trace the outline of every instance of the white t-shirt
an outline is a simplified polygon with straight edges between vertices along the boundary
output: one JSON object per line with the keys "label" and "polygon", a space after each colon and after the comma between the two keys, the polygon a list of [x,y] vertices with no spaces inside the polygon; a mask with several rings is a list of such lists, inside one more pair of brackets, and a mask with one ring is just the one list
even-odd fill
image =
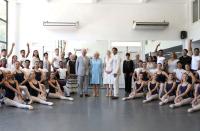
{"label": "white t-shirt", "polygon": [[152,74],[154,74],[159,70],[156,68],[152,69],[149,69],[149,72]]}
{"label": "white t-shirt", "polygon": [[137,77],[138,76],[140,72],[141,72],[143,68],[137,68],[133,71],[136,72]]}
{"label": "white t-shirt", "polygon": [[200,58],[200,56],[196,56],[192,55],[191,69],[194,70],[198,70],[199,66]]}
{"label": "white t-shirt", "polygon": [[0,70],[3,70],[1,71],[6,73],[10,71],[10,72],[12,71],[8,68],[0,67]]}
{"label": "white t-shirt", "polygon": [[163,65],[165,60],[165,57],[163,57],[157,56],[157,64],[159,64],[159,63]]}
{"label": "white t-shirt", "polygon": [[67,69],[65,68],[60,68],[58,69],[57,70],[59,74],[60,78],[61,79],[66,79],[66,75]]}
{"label": "white t-shirt", "polygon": [[7,67],[12,73],[16,68],[15,67],[15,63],[11,64],[13,63],[9,63],[8,62]]}
{"label": "white t-shirt", "polygon": [[25,61],[28,60],[28,59],[24,57],[20,57],[19,60],[22,64],[23,67],[25,67]]}
{"label": "white t-shirt", "polygon": [[175,71],[173,71],[176,75],[177,79],[178,78],[177,82],[180,82],[182,78],[182,76],[186,71],[183,69],[177,69],[179,68],[173,70]]}
{"label": "white t-shirt", "polygon": [[54,56],[53,61],[54,59],[53,65],[55,68],[59,68],[60,67],[59,64],[60,60],[61,60],[59,56]]}

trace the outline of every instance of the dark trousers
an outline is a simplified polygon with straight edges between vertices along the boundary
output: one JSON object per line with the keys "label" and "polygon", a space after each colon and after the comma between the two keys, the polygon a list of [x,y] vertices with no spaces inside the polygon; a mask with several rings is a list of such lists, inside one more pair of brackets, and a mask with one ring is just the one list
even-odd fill
{"label": "dark trousers", "polygon": [[125,81],[125,92],[127,93],[131,93],[132,87],[131,89],[132,85],[132,75],[131,77],[129,73],[124,75]]}

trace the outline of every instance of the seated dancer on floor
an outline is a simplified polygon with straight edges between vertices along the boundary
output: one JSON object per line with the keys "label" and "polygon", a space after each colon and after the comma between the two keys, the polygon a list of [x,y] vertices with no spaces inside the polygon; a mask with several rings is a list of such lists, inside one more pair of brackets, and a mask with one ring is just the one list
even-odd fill
{"label": "seated dancer on floor", "polygon": [[161,97],[161,102],[159,102],[159,105],[163,105],[168,103],[174,101],[174,100],[176,96],[176,80],[175,82],[173,73],[169,73],[168,79],[166,83],[165,81],[164,90],[164,94],[162,98]]}
{"label": "seated dancer on floor", "polygon": [[161,99],[164,93],[164,89],[163,91],[164,87],[164,84],[166,80],[166,79],[168,76],[166,72],[162,70],[162,64],[158,63],[157,65],[157,69],[156,73],[157,77],[156,80],[159,84],[159,89],[158,87],[159,91],[159,99]]}
{"label": "seated dancer on floor", "polygon": [[143,100],[143,103],[146,103],[151,101],[154,100],[158,99],[158,90],[159,84],[156,80],[156,76],[158,75],[154,74],[153,73],[152,80],[148,82],[148,91],[146,96],[146,100]]}
{"label": "seated dancer on floor", "polygon": [[67,73],[68,73],[66,68],[64,66],[63,62],[61,61],[60,60],[59,65],[61,67],[58,68],[56,73],[57,73],[58,82],[61,88],[61,89],[64,94],[65,95],[69,97],[70,95],[70,90],[71,89],[67,88],[66,83],[67,85]]}
{"label": "seated dancer on floor", "polygon": [[5,105],[9,106],[13,106],[18,108],[29,109],[30,109],[30,110],[34,108],[30,105],[26,105],[24,101],[23,102],[22,93],[18,85],[18,82],[13,79],[13,74],[12,76],[11,72],[9,72],[5,74],[6,78],[6,79],[4,83],[5,92],[5,96],[3,100],[3,101],[5,104]]}
{"label": "seated dancer on floor", "polygon": [[123,100],[128,100],[136,98],[139,98],[144,96],[144,91],[143,91],[145,84],[145,82],[143,80],[143,74],[141,74],[143,73],[139,74],[139,79],[134,83],[135,85],[133,90],[128,97],[125,97],[121,99]]}
{"label": "seated dancer on floor", "polygon": [[65,97],[62,92],[60,86],[58,82],[55,78],[55,73],[52,72],[50,75],[50,78],[48,82],[49,86],[49,90],[48,95],[49,98],[54,98],[66,100],[71,100],[69,101],[75,100],[71,97]]}
{"label": "seated dancer on floor", "polygon": [[199,111],[200,109],[200,84],[197,84],[195,85],[194,98],[192,102],[192,108],[188,109],[188,112],[192,112]]}
{"label": "seated dancer on floor", "polygon": [[179,83],[176,93],[176,97],[174,101],[174,104],[171,104],[170,107],[173,108],[180,107],[184,105],[190,104],[191,103],[193,98],[191,97],[193,97],[192,86],[188,81],[188,74],[184,73],[182,77],[182,81],[180,85]]}
{"label": "seated dancer on floor", "polygon": [[19,65],[21,65],[19,61],[16,61],[15,64],[15,70],[13,72],[14,77],[17,82],[18,82],[19,86],[19,88],[23,91],[24,91],[26,99],[25,97],[26,100],[28,97],[29,101],[29,104],[33,103],[32,102],[32,100],[29,92],[27,87],[29,86],[28,79],[24,73],[20,68],[21,66]]}
{"label": "seated dancer on floor", "polygon": [[46,91],[45,93],[42,87],[42,84],[38,81],[35,79],[35,73],[33,70],[30,75],[29,82],[30,88],[29,86],[29,91],[33,102],[41,103],[42,104],[51,106],[52,105],[54,104],[51,102],[47,102],[46,99]]}

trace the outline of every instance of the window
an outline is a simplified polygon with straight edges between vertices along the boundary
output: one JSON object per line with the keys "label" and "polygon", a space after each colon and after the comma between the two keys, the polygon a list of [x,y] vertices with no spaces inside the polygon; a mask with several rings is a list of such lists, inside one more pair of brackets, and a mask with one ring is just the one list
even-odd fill
{"label": "window", "polygon": [[198,11],[199,13],[198,8],[198,1],[200,0],[194,0],[193,3],[193,23],[197,21],[198,21]]}
{"label": "window", "polygon": [[0,0],[0,10],[1,8],[0,13],[0,49],[6,48],[8,40],[8,35],[7,37],[8,31],[8,4],[7,0]]}

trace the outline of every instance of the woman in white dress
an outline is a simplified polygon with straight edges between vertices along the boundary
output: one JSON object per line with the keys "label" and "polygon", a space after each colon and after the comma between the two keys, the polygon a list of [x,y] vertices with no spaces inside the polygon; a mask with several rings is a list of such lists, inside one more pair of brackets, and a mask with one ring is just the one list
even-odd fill
{"label": "woman in white dress", "polygon": [[170,59],[169,59],[167,64],[168,64],[167,68],[168,66],[168,73],[173,73],[173,72],[177,67],[177,63],[178,61],[177,56],[175,52],[172,52],[171,55]]}
{"label": "woman in white dress", "polygon": [[111,55],[111,50],[110,52],[108,49],[107,54],[104,60],[104,72],[103,83],[107,90],[106,95],[107,96],[112,96],[113,79],[113,74],[112,76],[113,68],[112,70],[113,59]]}

